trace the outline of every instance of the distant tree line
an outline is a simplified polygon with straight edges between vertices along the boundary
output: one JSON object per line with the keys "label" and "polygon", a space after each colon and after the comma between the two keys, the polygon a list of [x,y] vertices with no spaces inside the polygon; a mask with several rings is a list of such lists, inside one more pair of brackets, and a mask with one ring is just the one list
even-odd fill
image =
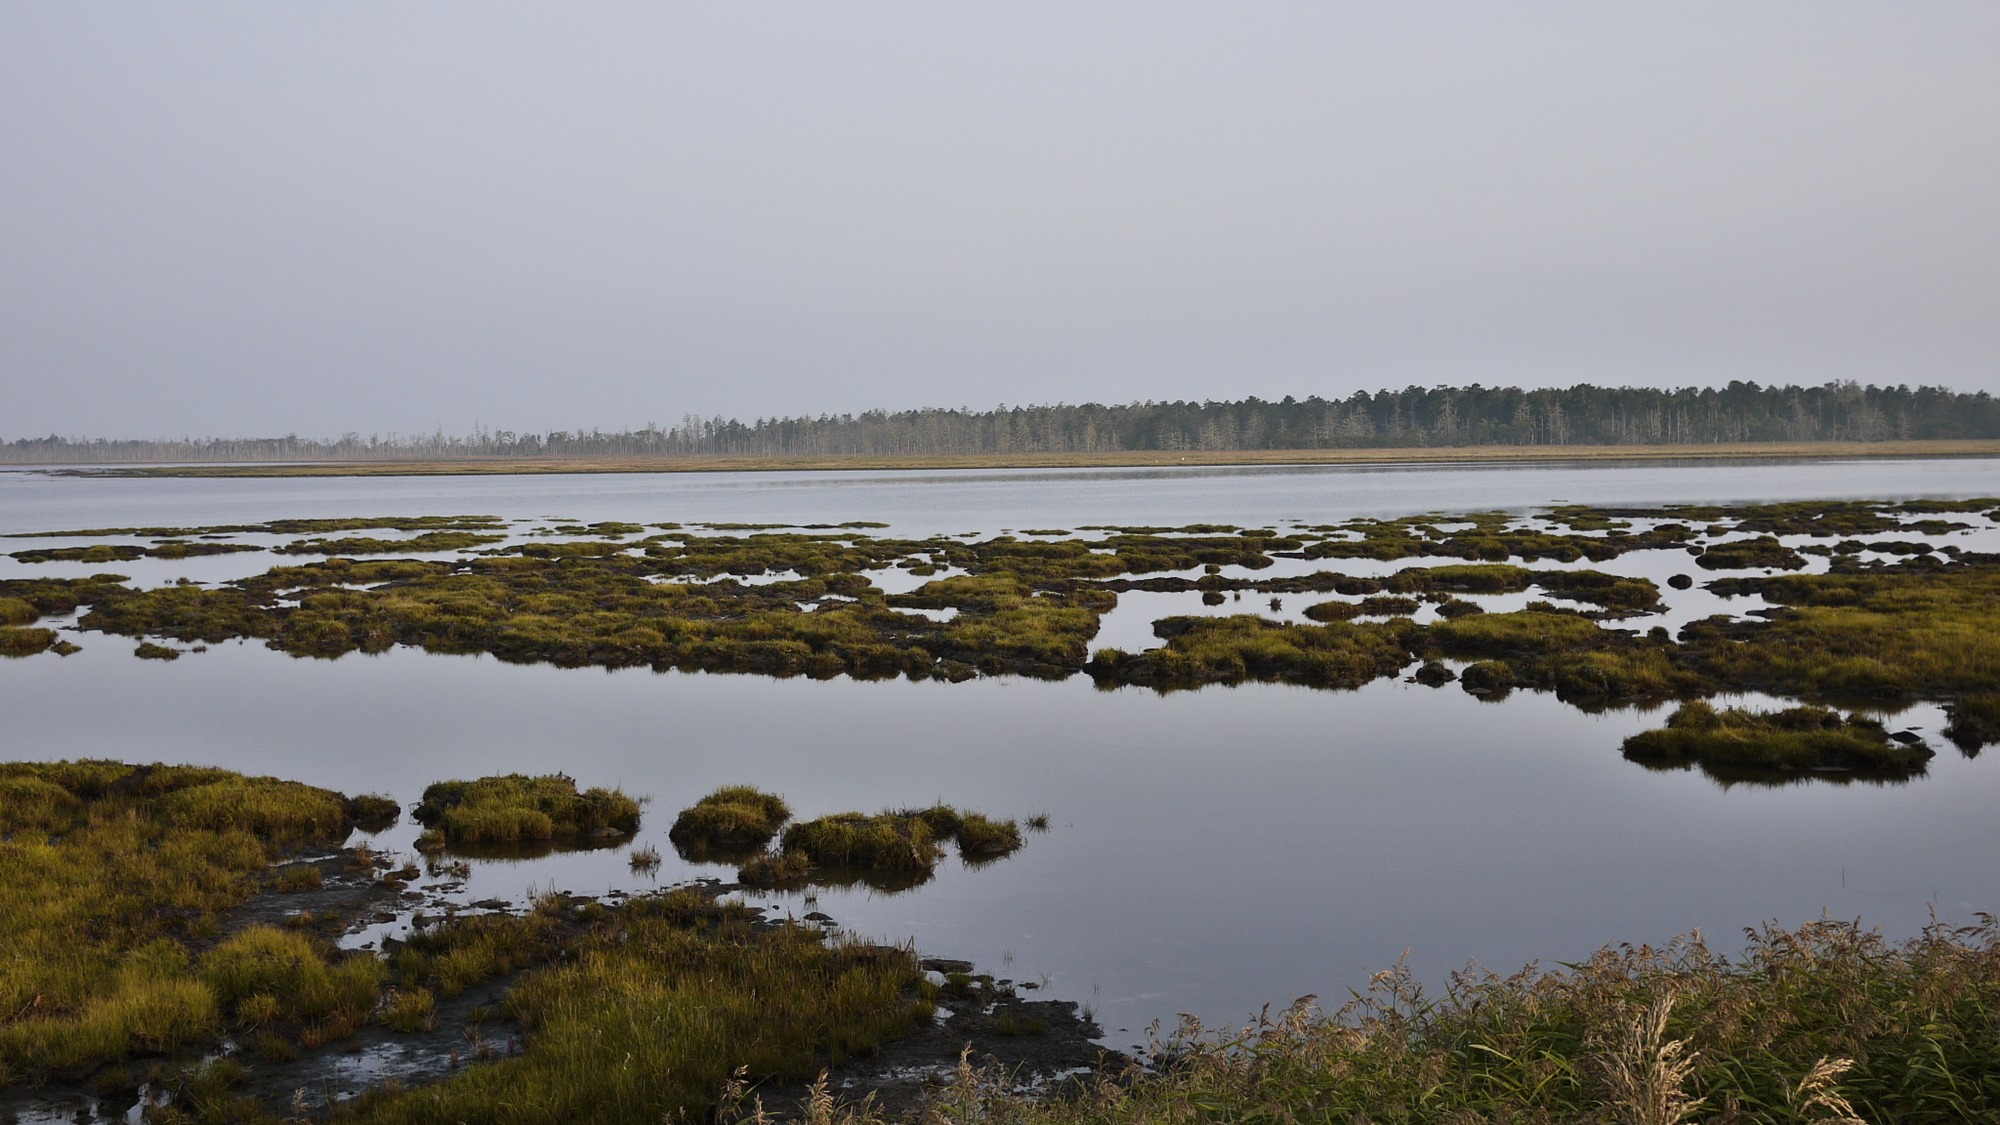
{"label": "distant tree line", "polygon": [[40,462],[416,460],[527,458],[1002,454],[1424,447],[1481,445],[1542,446],[2000,438],[2000,403],[1986,393],[1958,393],[1943,387],[1867,386],[1843,381],[1810,388],[1733,382],[1722,388],[1647,389],[1581,385],[1557,389],[1469,386],[1359,392],[1345,399],[1189,401],[910,410],[743,420],[688,415],[677,425],[616,432],[476,430],[467,435],[301,437],[140,440],[49,436],[0,442],[0,462]]}

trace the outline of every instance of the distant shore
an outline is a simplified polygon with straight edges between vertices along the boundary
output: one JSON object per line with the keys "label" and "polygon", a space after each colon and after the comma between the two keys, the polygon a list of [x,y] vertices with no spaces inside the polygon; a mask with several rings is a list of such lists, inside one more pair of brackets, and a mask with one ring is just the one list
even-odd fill
{"label": "distant shore", "polygon": [[[1433,463],[1841,458],[2000,457],[2000,439],[1866,442],[1765,442],[1691,445],[1487,446],[1199,451],[1144,451],[896,456],[856,455],[773,457],[705,454],[661,457],[359,461],[303,463],[237,462],[142,466],[68,464],[48,471],[81,475],[131,477],[271,477],[508,475],[627,473],[940,470],[1295,465],[1375,465]],[[3,468],[34,469],[33,463],[15,463]]]}

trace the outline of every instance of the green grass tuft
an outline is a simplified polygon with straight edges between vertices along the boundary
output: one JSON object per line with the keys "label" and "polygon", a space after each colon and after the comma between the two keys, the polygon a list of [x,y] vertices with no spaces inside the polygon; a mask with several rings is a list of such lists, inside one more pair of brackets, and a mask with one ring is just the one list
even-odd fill
{"label": "green grass tuft", "polygon": [[669,831],[669,839],[684,857],[694,861],[740,854],[761,848],[768,843],[791,816],[791,810],[781,798],[749,786],[728,786],[714,791],[680,813]]}
{"label": "green grass tuft", "polygon": [[637,831],[640,821],[639,802],[616,789],[593,788],[579,793],[573,779],[560,774],[537,777],[512,773],[469,781],[441,781],[428,787],[414,813],[416,821],[439,833],[448,844],[537,841],[607,834],[628,835]]}

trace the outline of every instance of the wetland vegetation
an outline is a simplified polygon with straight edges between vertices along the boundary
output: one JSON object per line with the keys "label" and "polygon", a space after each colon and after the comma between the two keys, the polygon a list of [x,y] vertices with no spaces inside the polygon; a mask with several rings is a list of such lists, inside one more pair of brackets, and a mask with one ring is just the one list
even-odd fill
{"label": "wetland vegetation", "polygon": [[744,785],[718,789],[680,813],[669,835],[680,855],[691,862],[735,863],[742,885],[761,888],[864,882],[885,890],[904,890],[928,879],[943,856],[943,843],[954,842],[962,859],[974,865],[1004,857],[1023,846],[1020,823],[942,805],[869,814],[842,812],[788,825],[792,810],[782,798]]}
{"label": "wetland vegetation", "polygon": [[[98,529],[69,535],[227,536],[246,532],[316,536],[279,549],[333,555],[209,585],[183,581],[143,589],[118,575],[0,579],[0,654],[23,656],[75,648],[39,620],[79,612],[75,628],[138,638],[141,655],[171,660],[193,646],[251,637],[293,655],[328,658],[402,645],[520,662],[835,677],[963,680],[980,675],[1089,676],[1106,689],[1137,684],[1164,691],[1256,680],[1343,689],[1425,668],[1423,681],[1497,698],[1514,689],[1547,691],[1585,709],[1680,702],[1751,690],[1811,704],[1885,709],[1929,699],[1951,705],[1961,746],[1991,741],[1981,707],[2000,681],[2000,555],[1933,539],[1992,527],[2000,499],[1557,508],[1536,517],[1481,511],[1263,528],[1218,525],[1085,527],[1070,535],[889,537],[861,522],[794,528],[739,524],[554,523],[523,537],[489,516],[282,520],[253,525]],[[1158,647],[1089,649],[1106,614],[1137,592],[1198,594],[1208,608],[1247,596],[1320,595],[1290,621],[1259,614],[1164,616],[1152,624]],[[1702,581],[1704,593],[1762,608],[1647,628],[1669,606],[1655,580],[1604,568],[1648,551],[1726,573]],[[450,546],[451,558],[369,558],[397,549],[427,553]],[[328,538],[376,528],[415,538]],[[1672,590],[1691,590],[1695,579],[1675,573]]]}
{"label": "wetland vegetation", "polygon": [[[165,660],[236,638],[319,659],[404,646],[563,665],[955,680],[987,675],[1088,676],[1100,686],[1178,690],[1254,681],[1345,689],[1396,676],[1493,699],[1545,690],[1578,707],[1673,706],[1660,726],[1624,741],[1624,756],[1653,769],[1698,769],[1727,782],[1920,776],[1932,750],[1873,716],[1925,699],[1946,707],[1945,736],[1970,754],[2000,735],[2000,557],[1948,537],[1989,529],[2000,500],[1553,509],[1540,518],[1486,512],[1254,528],[1207,524],[905,539],[870,528],[552,522],[529,532],[481,517],[276,522],[240,528],[103,529],[105,539],[285,535],[309,557],[229,581],[142,586],[114,573],[0,580],[0,651],[36,659],[78,631],[114,634]],[[336,939],[418,870],[341,846],[353,827],[392,822],[398,803],[201,768],[75,762],[0,767],[0,937],[20,952],[0,971],[0,1090],[40,1085],[166,1092],[154,1120],[276,1120],[299,1116],[260,1076],[374,1036],[452,1037],[469,1006],[506,1030],[451,1070],[340,1105],[334,1117],[385,1122],[639,1120],[755,1113],[742,1091],[790,1086],[929,1033],[963,974],[929,979],[915,953],[768,922],[709,888],[599,902],[548,893],[518,909],[436,919],[377,951],[341,949]],[[960,1085],[932,1091],[932,1112],[1029,1123],[1253,1118],[1434,1122],[1616,1120],[1650,1104],[1732,1121],[1965,1120],[1994,1112],[2000,966],[1992,923],[1892,946],[1853,925],[1823,923],[1756,934],[1746,957],[1726,960],[1693,940],[1662,950],[1617,948],[1562,970],[1458,977],[1443,998],[1425,998],[1399,969],[1331,1015],[1303,1007],[1239,1033],[1184,1032],[1157,1045],[1152,1070],[1027,1100],[969,1069]],[[930,878],[950,847],[972,865],[1022,847],[1022,824],[943,805],[797,818],[781,796],[729,785],[680,812],[667,836],[685,860],[734,866],[740,888],[910,887]],[[630,838],[642,825],[638,798],[559,775],[511,774],[431,784],[411,814],[439,850]],[[1151,623],[1157,647],[1089,649],[1105,616],[1139,592],[1245,609],[1168,614]],[[1651,625],[1694,586],[1737,611]],[[1001,1037],[1037,1039],[1047,1015],[981,1015]],[[866,1120],[883,1109],[819,1101],[821,1120]],[[1776,706],[1715,707],[1708,698],[1747,691],[1776,697]],[[1621,572],[1621,559],[1645,551],[1653,579]],[[649,844],[629,851],[635,872],[662,863]]]}
{"label": "wetland vegetation", "polygon": [[[132,766],[106,761],[0,764],[0,938],[10,954],[0,966],[0,1087],[83,1073],[138,1055],[169,1053],[212,1042],[229,1023],[255,1016],[261,1026],[328,1035],[365,1017],[374,997],[359,998],[375,969],[334,953],[330,945],[309,936],[252,926],[228,932],[230,912],[256,894],[273,862],[297,848],[338,844],[353,826],[353,806],[340,794],[287,781],[186,766]],[[285,973],[258,977],[246,965],[280,959]]]}
{"label": "wetland vegetation", "polygon": [[629,836],[637,831],[641,817],[639,801],[617,789],[595,787],[579,792],[573,779],[561,774],[533,777],[518,773],[466,781],[442,781],[427,787],[412,816],[446,844],[504,843]]}
{"label": "wetland vegetation", "polygon": [[1628,736],[1622,747],[1625,757],[1648,764],[1781,774],[1815,771],[1850,771],[1882,775],[1920,773],[1934,752],[1919,741],[1894,739],[1880,722],[1861,717],[1847,717],[1827,708],[1806,706],[1765,713],[1733,708],[1718,710],[1699,700],[1680,705],[1663,728]]}
{"label": "wetland vegetation", "polygon": [[[1052,1034],[1050,1005],[1020,1005],[958,963],[932,974],[915,953],[765,921],[746,907],[698,889],[677,889],[614,904],[546,893],[518,912],[465,915],[420,928],[381,953],[335,949],[340,917],[275,927],[247,909],[304,848],[321,852],[346,838],[360,803],[324,789],[200,767],[78,762],[0,764],[0,931],[14,951],[0,976],[0,1090],[80,1081],[108,1096],[147,1083],[143,1119],[158,1122],[352,1122],[768,1120],[771,1113],[860,1125],[897,1118],[1051,1125],[1172,1120],[1503,1121],[1961,1122],[2000,1113],[2000,925],[1935,926],[1899,945],[1848,921],[1754,930],[1744,953],[1725,957],[1694,937],[1662,947],[1609,946],[1578,964],[1502,975],[1467,969],[1432,997],[1402,965],[1378,974],[1365,992],[1328,1014],[1307,999],[1238,1030],[1206,1030],[1191,1021],[1153,1045],[1146,1070],[1105,1067],[1058,1094],[1021,1092],[1004,1069],[968,1054],[956,1078],[893,1110],[866,1098],[873,1078],[842,1092],[838,1074],[906,1040],[1032,1040]],[[415,1084],[386,1083],[336,1105],[314,1105],[263,1078],[364,1032],[400,1037],[457,1036],[467,1055]],[[995,823],[941,806],[869,818],[823,817],[797,839],[891,826],[898,840],[954,836],[969,850]],[[363,848],[347,849],[341,870],[363,887],[401,878]],[[1717,713],[1716,723],[1759,731],[1805,728],[1806,720]],[[479,1003],[463,1036],[444,1024],[447,1003],[476,993]],[[720,790],[707,806],[765,804],[755,790]]]}
{"label": "wetland vegetation", "polygon": [[[520,912],[476,913],[422,925],[381,952],[339,950],[331,939],[415,874],[358,845],[327,859],[361,817],[387,818],[395,803],[202,767],[76,761],[0,764],[0,937],[13,952],[0,969],[0,1092],[54,1084],[117,1096],[146,1084],[149,1122],[295,1120],[300,1107],[257,1075],[340,1046],[364,1030],[423,1037],[437,1032],[442,1005],[479,988],[492,993],[471,1018],[503,1021],[511,1044],[497,1051],[476,1035],[468,1068],[411,1090],[390,1084],[313,1116],[375,1122],[647,1120],[705,1114],[736,1090],[799,1082],[931,1026],[941,993],[911,952],[770,921],[705,889],[679,889],[611,904],[546,892]],[[558,832],[637,823],[637,804],[612,789],[578,790],[568,778],[512,775],[430,786],[417,817],[445,826],[470,813],[473,837],[527,809]],[[938,807],[885,817],[988,856],[1019,839],[1011,824]],[[320,871],[335,873],[318,914],[292,910],[280,926],[260,898],[321,890]],[[703,808],[742,805],[762,795],[738,788],[712,795]]]}
{"label": "wetland vegetation", "polygon": [[2000,1046],[2000,935],[1991,916],[1960,930],[1936,924],[1907,943],[1893,944],[1853,922],[1829,921],[1751,931],[1743,954],[1727,957],[1693,936],[1662,947],[1609,946],[1573,967],[1529,968],[1508,976],[1473,970],[1454,975],[1444,995],[1427,995],[1402,966],[1377,974],[1370,988],[1328,1015],[1305,1001],[1237,1029],[1206,1030],[1191,1021],[1155,1049],[1155,1070],[1125,1082],[1101,1081],[1077,1098],[1039,1099],[1011,1096],[968,1073],[950,1095],[955,1118],[1022,1125],[1085,1125],[1170,1121],[1227,1121],[1620,1123],[1952,1123],[1991,1119],[2000,1112],[2000,1073],[1990,1063]]}
{"label": "wetland vegetation", "polygon": [[[0,973],[0,1089],[76,1082],[111,1093],[150,1082],[147,1121],[277,1121],[285,1106],[253,1088],[257,1072],[342,1043],[369,1025],[412,1035],[433,1031],[439,1002],[506,978],[498,1013],[519,1038],[504,1058],[415,1092],[384,1088],[339,1112],[366,1122],[493,1119],[650,1121],[712,1106],[732,1073],[753,1083],[801,1081],[929,1023],[935,992],[922,979],[914,953],[771,923],[703,891],[672,891],[612,906],[544,894],[522,913],[483,913],[422,927],[382,953],[337,950],[330,938],[346,920],[293,913],[285,926],[268,924],[257,899],[320,887],[320,870],[340,871],[363,908],[376,886],[392,891],[415,870],[389,871],[364,846],[306,864],[295,855],[341,845],[361,814],[383,819],[382,799],[358,801],[306,785],[197,767],[72,761],[0,764],[0,936],[12,951]],[[500,808],[532,810],[561,832],[636,823],[636,805],[615,791],[579,791],[566,779],[499,777],[426,790],[426,824],[476,812],[476,836]],[[605,1070],[613,1054],[645,1061],[621,1082]]]}
{"label": "wetland vegetation", "polygon": [[782,798],[748,786],[726,786],[711,793],[677,815],[668,837],[683,857],[695,862],[715,857],[727,862],[731,856],[741,860],[768,844],[793,814]]}

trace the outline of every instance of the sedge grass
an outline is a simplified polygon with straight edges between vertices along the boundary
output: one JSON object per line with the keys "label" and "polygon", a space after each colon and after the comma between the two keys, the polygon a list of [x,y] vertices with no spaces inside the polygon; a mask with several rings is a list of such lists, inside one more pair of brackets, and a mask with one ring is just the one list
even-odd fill
{"label": "sedge grass", "polygon": [[[290,782],[195,767],[130,765],[103,761],[0,764],[0,943],[11,954],[0,962],[0,1088],[87,1070],[143,1052],[171,1052],[202,1044],[218,1033],[237,994],[234,974],[213,975],[190,953],[190,944],[215,932],[217,915],[254,895],[271,862],[291,846],[337,844],[350,830],[346,801],[339,794]],[[366,972],[336,967],[332,951],[313,945],[293,963],[334,974]],[[274,992],[291,1016],[323,1015],[316,998],[299,1005],[297,990]],[[317,980],[295,975],[298,988]]]}
{"label": "sedge grass", "polygon": [[505,843],[573,838],[598,834],[627,835],[637,831],[640,820],[639,802],[619,790],[595,787],[579,792],[573,779],[559,774],[536,777],[511,773],[468,781],[443,781],[427,787],[413,815],[421,823],[439,833],[449,844]]}
{"label": "sedge grass", "polygon": [[537,1122],[650,1122],[705,1118],[738,1067],[751,1082],[807,1080],[829,1064],[873,1051],[919,1026],[918,963],[911,951],[830,940],[800,928],[754,933],[742,908],[716,905],[688,892],[633,903],[610,924],[573,943],[571,959],[526,977],[506,998],[504,1010],[528,1030],[523,1054],[468,1071],[428,1088],[371,1094],[347,1111],[357,1120],[374,1123]]}

